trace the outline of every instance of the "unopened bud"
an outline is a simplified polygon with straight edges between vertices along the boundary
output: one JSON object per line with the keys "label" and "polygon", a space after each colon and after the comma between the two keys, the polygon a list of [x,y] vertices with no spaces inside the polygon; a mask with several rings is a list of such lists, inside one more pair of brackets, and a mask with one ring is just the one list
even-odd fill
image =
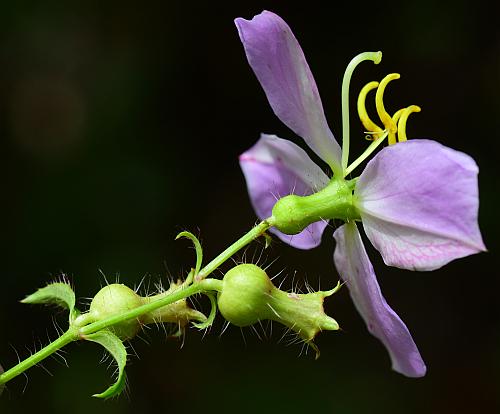
{"label": "unopened bud", "polygon": [[[143,304],[141,297],[134,291],[128,287],[122,284],[110,284],[101,289],[92,300],[89,312],[90,317],[95,321],[101,320],[114,315],[120,314],[133,309]],[[141,324],[140,319],[136,318],[130,320],[124,321],[114,325],[110,328],[120,339],[124,340],[133,338],[140,330]]]}
{"label": "unopened bud", "polygon": [[[181,287],[181,282],[171,284],[168,290],[154,296],[142,297],[133,290],[122,284],[114,284],[108,285],[101,289],[92,300],[88,314],[81,315],[75,322],[77,325],[84,321],[93,322],[124,313],[145,304],[151,303],[169,295]],[[139,331],[144,324],[157,323],[175,323],[181,330],[191,320],[202,322],[206,321],[207,317],[189,306],[185,298],[143,314],[138,317],[114,324],[110,329],[121,339],[125,340],[133,338]]]}
{"label": "unopened bud", "polygon": [[323,304],[324,298],[333,294],[338,288],[325,292],[315,292],[304,294],[285,292],[275,287],[264,270],[254,264],[241,264],[228,271],[223,280],[222,289],[218,298],[219,309],[224,318],[235,325],[242,327],[251,325],[261,320],[267,319],[279,322],[295,332],[306,342],[313,346],[312,341],[321,330],[339,330],[339,325],[335,320],[324,313]]}

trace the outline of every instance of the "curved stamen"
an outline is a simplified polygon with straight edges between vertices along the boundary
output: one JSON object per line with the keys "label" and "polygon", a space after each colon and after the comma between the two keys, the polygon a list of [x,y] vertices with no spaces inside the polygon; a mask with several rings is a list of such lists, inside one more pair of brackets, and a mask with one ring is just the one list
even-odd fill
{"label": "curved stamen", "polygon": [[410,114],[414,112],[420,112],[421,108],[420,107],[415,105],[412,105],[403,110],[403,111],[400,117],[398,125],[398,138],[399,142],[402,142],[407,141],[406,132],[406,126],[407,120]]}
{"label": "curved stamen", "polygon": [[392,133],[397,133],[397,125],[390,116],[385,109],[383,102],[383,95],[386,87],[389,82],[396,79],[400,79],[400,75],[396,73],[388,75],[381,81],[376,93],[376,108],[380,119],[384,125],[385,129]]}
{"label": "curved stamen", "polygon": [[358,113],[360,120],[368,133],[372,135],[376,139],[380,138],[383,133],[383,129],[374,123],[370,118],[367,112],[365,104],[367,94],[372,90],[377,88],[379,86],[379,82],[373,81],[365,85],[361,90],[358,96],[357,107]]}
{"label": "curved stamen", "polygon": [[378,139],[373,141],[359,157],[349,166],[348,166],[344,172],[344,179],[348,175],[358,166],[374,152],[378,147],[380,145],[384,142],[389,132],[384,131],[382,136]]}
{"label": "curved stamen", "polygon": [[[404,111],[406,109],[399,109],[392,117],[392,119],[395,124],[398,124],[398,120],[399,120],[401,115]],[[389,130],[388,140],[388,144],[391,145],[396,144],[396,133],[390,132]]]}

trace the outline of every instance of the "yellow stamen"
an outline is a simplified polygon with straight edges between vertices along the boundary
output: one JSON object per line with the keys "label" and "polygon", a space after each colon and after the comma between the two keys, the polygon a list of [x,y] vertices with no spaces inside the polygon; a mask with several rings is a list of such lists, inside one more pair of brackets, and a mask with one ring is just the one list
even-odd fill
{"label": "yellow stamen", "polygon": [[395,73],[387,75],[385,78],[383,78],[376,92],[376,107],[379,117],[383,123],[385,128],[391,133],[397,133],[397,125],[390,116],[385,109],[383,102],[383,96],[385,88],[390,81],[400,78],[400,74]]}
{"label": "yellow stamen", "polygon": [[[391,145],[396,144],[396,133],[390,132],[389,131],[388,138],[388,144]],[[398,121],[401,115],[405,109],[399,109],[392,117],[392,119],[395,124],[398,124]]]}
{"label": "yellow stamen", "polygon": [[398,123],[398,138],[399,142],[403,142],[407,140],[406,133],[406,123],[408,118],[411,113],[416,112],[420,112],[421,108],[420,107],[415,105],[412,105],[403,110]]}
{"label": "yellow stamen", "polygon": [[367,113],[365,103],[367,94],[372,90],[377,88],[379,86],[379,82],[373,81],[365,85],[361,90],[358,97],[357,104],[357,108],[359,117],[363,125],[368,133],[372,135],[374,139],[380,138],[383,134],[383,130],[371,120]]}

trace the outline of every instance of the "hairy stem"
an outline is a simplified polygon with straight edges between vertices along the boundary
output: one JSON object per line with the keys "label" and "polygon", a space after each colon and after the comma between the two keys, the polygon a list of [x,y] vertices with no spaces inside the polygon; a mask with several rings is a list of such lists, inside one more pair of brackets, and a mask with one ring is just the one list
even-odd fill
{"label": "hairy stem", "polygon": [[264,220],[226,249],[204,267],[203,267],[196,278],[200,280],[205,278],[216,269],[241,249],[251,242],[264,234],[274,223],[273,216]]}
{"label": "hairy stem", "polygon": [[76,321],[62,336],[0,375],[0,385],[4,384],[16,377],[73,341],[84,339],[86,335],[92,334],[120,323],[140,316],[198,293],[213,291],[221,291],[222,281],[206,277],[238,251],[263,234],[273,225],[273,217],[263,221],[226,249],[201,270],[193,284],[188,286],[184,285],[170,294],[159,299],[119,314],[113,315],[107,318],[93,322],[83,314]]}
{"label": "hairy stem", "polygon": [[124,321],[138,317],[143,314],[147,313],[180,300],[197,293],[212,291],[220,291],[222,282],[216,279],[207,279],[196,283],[186,288],[182,288],[167,296],[161,298],[155,301],[120,314],[112,316],[79,328],[73,325],[60,337],[37,352],[0,375],[0,384],[4,384],[16,377],[54,353],[71,342],[82,339],[86,336]]}
{"label": "hairy stem", "polygon": [[51,343],[7,371],[0,375],[0,384],[4,384],[21,374],[28,369],[34,366],[66,345],[80,338],[77,330],[71,327],[67,332]]}

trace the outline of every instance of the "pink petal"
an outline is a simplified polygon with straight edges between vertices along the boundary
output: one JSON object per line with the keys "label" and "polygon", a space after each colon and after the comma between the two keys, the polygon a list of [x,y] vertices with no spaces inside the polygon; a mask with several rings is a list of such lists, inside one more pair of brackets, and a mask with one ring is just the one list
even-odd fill
{"label": "pink petal", "polygon": [[300,46],[286,22],[274,13],[265,11],[250,20],[237,18],[235,22],[249,62],[264,90],[274,113],[290,128],[305,140],[309,147],[334,169],[338,171],[340,167],[341,149],[330,130],[325,118],[321,100],[315,82]]}
{"label": "pink petal", "polygon": [[[272,135],[262,134],[258,142],[251,148],[240,156],[239,161],[245,177],[250,198],[257,215],[261,220],[270,217],[274,205],[278,199],[289,194],[308,195],[326,186],[329,180],[325,173],[312,161],[304,150],[291,142]],[[322,233],[327,224],[326,222],[316,222],[309,226],[300,233],[292,236],[283,234],[274,229],[270,229],[283,241],[295,247],[303,249],[310,249],[320,244]]]}
{"label": "pink petal", "polygon": [[408,329],[404,323],[387,303],[382,294],[372,266],[361,239],[358,229],[354,223],[348,223],[335,230],[334,237],[337,243],[334,255],[334,261],[342,279],[346,282],[352,299],[358,311],[363,318],[370,332],[383,343],[390,355],[393,370],[409,377],[423,377],[426,372],[426,367]]}
{"label": "pink petal", "polygon": [[478,167],[472,158],[465,154],[446,147],[434,141],[418,139],[400,143],[385,148],[370,161],[360,177],[355,191],[365,231],[369,239],[380,252],[387,265],[414,270],[432,270],[440,267],[452,260],[485,250],[478,224]]}

